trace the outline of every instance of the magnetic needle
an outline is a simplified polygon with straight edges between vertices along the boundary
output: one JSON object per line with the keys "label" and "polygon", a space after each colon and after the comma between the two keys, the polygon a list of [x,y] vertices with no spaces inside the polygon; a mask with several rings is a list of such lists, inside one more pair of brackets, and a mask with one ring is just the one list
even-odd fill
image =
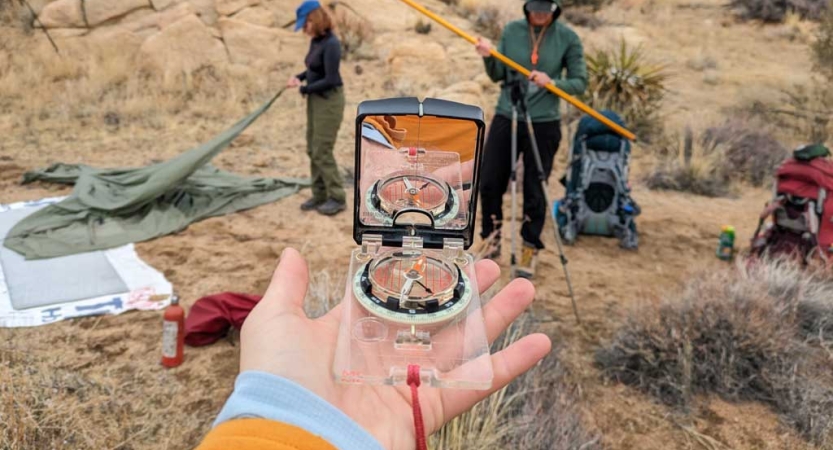
{"label": "magnetic needle", "polygon": [[472,296],[472,290],[470,280],[457,265],[446,261],[440,253],[417,249],[398,249],[382,253],[359,268],[354,276],[353,285],[354,294],[364,308],[373,315],[398,323],[409,324],[433,324],[448,321],[467,308]]}
{"label": "magnetic needle", "polygon": [[379,180],[371,186],[366,196],[368,210],[380,219],[386,222],[390,222],[398,211],[405,209],[419,209],[430,214],[436,227],[443,226],[458,215],[460,204],[459,194],[446,182],[442,181],[427,173],[417,173],[399,172]]}

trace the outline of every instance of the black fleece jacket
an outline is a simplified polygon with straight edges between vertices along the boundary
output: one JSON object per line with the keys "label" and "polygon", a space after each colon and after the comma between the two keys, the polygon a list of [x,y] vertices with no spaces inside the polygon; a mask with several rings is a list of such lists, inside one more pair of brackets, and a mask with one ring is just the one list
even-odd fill
{"label": "black fleece jacket", "polygon": [[311,42],[310,48],[305,60],[306,70],[297,76],[302,81],[306,80],[307,84],[300,87],[300,93],[305,94],[315,94],[324,95],[331,90],[344,85],[339,72],[341,56],[341,46],[339,40],[331,31],[327,31],[324,35],[313,38]]}

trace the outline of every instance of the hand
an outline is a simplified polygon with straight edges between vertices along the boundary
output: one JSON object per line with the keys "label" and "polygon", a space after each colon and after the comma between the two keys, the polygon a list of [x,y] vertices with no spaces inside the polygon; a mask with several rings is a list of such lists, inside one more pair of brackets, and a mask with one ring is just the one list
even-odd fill
{"label": "hand", "polygon": [[532,71],[529,76],[529,80],[539,87],[543,88],[544,87],[552,82],[552,80],[546,73],[538,71]]}
{"label": "hand", "polygon": [[[308,284],[309,275],[305,261],[296,250],[287,248],[283,253],[264,297],[256,306],[246,320],[241,331],[240,371],[260,370],[284,377],[302,385],[345,413],[377,439],[387,449],[413,449],[415,440],[410,391],[408,386],[374,386],[337,384],[331,374],[343,303],[318,319],[307,319],[302,307]],[[533,366],[551,350],[550,339],[541,333],[524,337],[506,349],[491,356],[494,369],[493,387],[487,391],[433,389],[425,386],[420,387],[420,401],[427,434],[435,432],[444,424],[493,392],[497,391]],[[529,281],[516,278],[488,303],[483,310],[487,336],[490,343],[519,316],[532,301],[535,289]],[[476,264],[475,269],[482,293],[499,278],[499,267],[492,261],[484,260]]]}
{"label": "hand", "polygon": [[293,76],[287,82],[286,87],[289,88],[296,88],[300,86],[302,81],[298,78]]}
{"label": "hand", "polygon": [[483,57],[487,57],[491,56],[492,44],[487,40],[479,36],[476,46],[476,50],[479,55]]}

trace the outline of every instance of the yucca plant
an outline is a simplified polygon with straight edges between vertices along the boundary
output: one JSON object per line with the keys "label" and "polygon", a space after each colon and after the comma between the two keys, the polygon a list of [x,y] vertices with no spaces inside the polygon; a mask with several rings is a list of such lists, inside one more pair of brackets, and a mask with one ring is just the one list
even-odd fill
{"label": "yucca plant", "polygon": [[665,83],[669,75],[666,66],[649,63],[642,47],[631,47],[622,39],[617,50],[599,50],[586,56],[588,69],[589,83],[585,99],[592,106],[597,109],[610,109],[622,115],[626,123],[644,141],[649,141],[651,136],[657,136],[661,131],[661,123],[658,114],[666,90]]}

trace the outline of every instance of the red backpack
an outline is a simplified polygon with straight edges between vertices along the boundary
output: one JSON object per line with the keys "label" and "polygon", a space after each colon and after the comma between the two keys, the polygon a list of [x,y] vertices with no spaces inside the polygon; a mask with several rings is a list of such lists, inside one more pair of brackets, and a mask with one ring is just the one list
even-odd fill
{"label": "red backpack", "polygon": [[759,224],[752,241],[752,254],[756,256],[780,257],[785,256],[797,259],[806,264],[817,257],[826,265],[833,265],[833,162],[825,157],[830,152],[821,145],[805,147],[796,151],[793,158],[786,160],[777,170],[775,175],[774,198],[767,205],[761,215]]}

